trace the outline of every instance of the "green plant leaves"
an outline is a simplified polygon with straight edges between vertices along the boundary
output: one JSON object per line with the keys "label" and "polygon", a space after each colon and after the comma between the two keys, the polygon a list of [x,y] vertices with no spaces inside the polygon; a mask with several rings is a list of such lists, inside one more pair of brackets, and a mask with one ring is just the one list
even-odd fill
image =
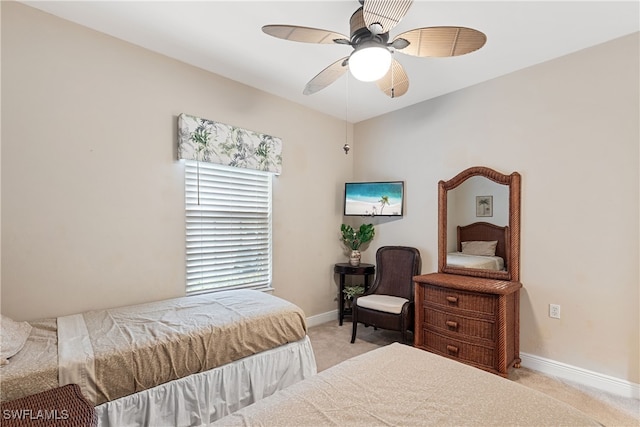
{"label": "green plant leaves", "polygon": [[352,250],[358,250],[362,244],[367,243],[372,240],[375,234],[375,230],[373,224],[362,224],[357,231],[353,229],[350,225],[342,224],[341,227],[341,233],[342,237],[341,239],[348,248]]}

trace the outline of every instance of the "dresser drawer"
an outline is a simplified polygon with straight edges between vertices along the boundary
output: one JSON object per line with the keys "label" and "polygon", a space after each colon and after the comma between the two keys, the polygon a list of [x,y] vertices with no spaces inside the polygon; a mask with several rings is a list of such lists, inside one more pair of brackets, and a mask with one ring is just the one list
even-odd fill
{"label": "dresser drawer", "polygon": [[433,328],[449,334],[460,335],[488,340],[493,342],[495,337],[495,325],[493,321],[457,315],[434,309],[431,307],[424,307],[424,320],[428,328]]}
{"label": "dresser drawer", "polygon": [[438,305],[444,307],[451,308],[455,308],[491,315],[495,315],[497,297],[493,295],[461,291],[426,285],[424,291],[424,295],[425,303]]}
{"label": "dresser drawer", "polygon": [[495,368],[494,347],[478,345],[469,343],[442,335],[428,330],[423,330],[423,343],[427,350],[436,353],[456,359],[465,362],[469,362],[489,368]]}

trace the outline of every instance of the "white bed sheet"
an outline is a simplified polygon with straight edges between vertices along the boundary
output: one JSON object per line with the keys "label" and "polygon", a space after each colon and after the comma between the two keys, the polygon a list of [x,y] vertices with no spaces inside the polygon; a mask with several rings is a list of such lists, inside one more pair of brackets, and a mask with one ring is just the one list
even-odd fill
{"label": "white bed sheet", "polygon": [[119,427],[134,426],[206,426],[214,421],[317,373],[316,362],[309,337],[305,336],[302,340],[256,354],[211,370],[169,382],[141,392],[104,403],[96,407],[99,426],[115,426]]}
{"label": "white bed sheet", "polygon": [[503,258],[495,256],[482,256],[465,254],[461,252],[451,252],[447,254],[446,265],[451,267],[472,268],[489,270],[500,271],[504,270],[504,262]]}

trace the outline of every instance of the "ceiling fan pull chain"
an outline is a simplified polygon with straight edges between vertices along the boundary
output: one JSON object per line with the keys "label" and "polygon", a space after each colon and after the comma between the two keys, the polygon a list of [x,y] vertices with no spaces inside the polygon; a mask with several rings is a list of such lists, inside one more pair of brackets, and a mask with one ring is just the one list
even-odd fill
{"label": "ceiling fan pull chain", "polygon": [[395,75],[394,70],[395,72],[395,65],[392,61],[391,70],[391,97],[392,99],[395,98],[395,81],[394,79]]}
{"label": "ceiling fan pull chain", "polygon": [[345,100],[345,143],[343,147],[343,149],[345,153],[347,156],[351,147],[348,143],[348,110],[349,98],[348,94],[349,84],[349,76],[347,75],[345,86],[346,87]]}

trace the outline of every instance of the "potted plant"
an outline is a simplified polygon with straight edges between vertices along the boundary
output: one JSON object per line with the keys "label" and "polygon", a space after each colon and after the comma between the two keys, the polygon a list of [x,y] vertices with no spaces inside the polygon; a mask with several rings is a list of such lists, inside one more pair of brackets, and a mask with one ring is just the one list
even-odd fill
{"label": "potted plant", "polygon": [[363,224],[356,230],[348,224],[341,224],[341,240],[351,251],[349,263],[352,265],[357,267],[360,263],[361,254],[359,250],[362,245],[369,242],[373,239],[375,232],[373,224]]}
{"label": "potted plant", "polygon": [[360,285],[355,285],[357,286],[346,286],[343,290],[344,295],[345,293],[345,300],[347,308],[350,308],[354,297],[361,295],[364,293],[364,286]]}

